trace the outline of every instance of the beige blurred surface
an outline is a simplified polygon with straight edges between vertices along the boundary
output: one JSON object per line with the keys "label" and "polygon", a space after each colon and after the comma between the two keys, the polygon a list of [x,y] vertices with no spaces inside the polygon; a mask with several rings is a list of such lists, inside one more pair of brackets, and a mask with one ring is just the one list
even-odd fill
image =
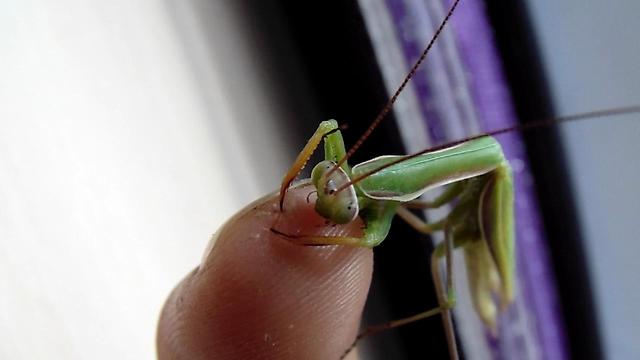
{"label": "beige blurred surface", "polygon": [[[169,291],[198,261],[211,233],[243,204],[275,188],[289,156],[279,134],[270,129],[270,119],[277,116],[279,110],[269,103],[267,87],[246,60],[231,61],[251,51],[243,45],[234,12],[221,5],[213,15],[222,17],[217,25],[228,30],[203,39],[190,1],[173,8],[156,1],[36,1],[0,3],[0,289],[0,359],[142,359],[155,357],[154,336],[160,308]],[[260,140],[246,143],[244,129],[254,126]],[[230,90],[222,73],[243,73]],[[252,105],[238,109],[233,99],[240,97]],[[259,115],[261,121],[247,125],[246,120]],[[189,24],[191,28],[178,28],[179,23]],[[220,52],[210,50],[222,45]]]}

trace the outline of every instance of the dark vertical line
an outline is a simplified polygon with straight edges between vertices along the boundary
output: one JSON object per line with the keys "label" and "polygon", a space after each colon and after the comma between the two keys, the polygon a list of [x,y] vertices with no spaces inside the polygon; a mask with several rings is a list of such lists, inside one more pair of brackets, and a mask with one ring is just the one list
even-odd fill
{"label": "dark vertical line", "polygon": [[[561,142],[556,129],[552,128],[545,129],[526,132],[524,136],[527,152],[533,172],[548,238],[562,306],[562,311],[568,330],[569,348],[572,358],[581,359],[602,359],[601,341],[587,266],[578,218],[572,192],[568,180],[566,162]],[[525,123],[550,117],[554,114],[545,72],[540,61],[538,49],[525,5],[522,1],[505,0],[486,1],[489,15],[495,30],[495,34],[502,58],[518,116]]]}

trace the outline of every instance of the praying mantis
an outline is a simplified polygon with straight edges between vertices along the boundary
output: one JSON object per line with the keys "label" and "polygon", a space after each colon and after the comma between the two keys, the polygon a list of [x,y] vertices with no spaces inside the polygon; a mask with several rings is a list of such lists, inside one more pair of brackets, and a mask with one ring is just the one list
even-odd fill
{"label": "praying mantis", "polygon": [[[449,311],[455,300],[452,290],[450,255],[453,248],[463,248],[468,266],[480,268],[470,280],[477,312],[489,328],[495,321],[497,306],[491,298],[492,294],[498,294],[500,308],[506,307],[513,298],[514,239],[513,234],[513,196],[511,173],[497,143],[489,137],[481,137],[435,149],[435,153],[426,153],[404,158],[380,157],[350,168],[343,160],[346,153],[336,122],[322,123],[285,178],[281,188],[281,203],[286,195],[287,186],[306,161],[310,152],[325,138],[325,161],[314,168],[312,176],[317,192],[316,209],[324,217],[336,223],[342,223],[357,217],[358,211],[369,227],[363,238],[316,238],[280,233],[284,237],[301,244],[314,245],[335,244],[372,247],[379,244],[385,237],[393,217],[397,214],[421,232],[445,231],[447,240],[437,247],[433,256],[434,260],[445,258],[446,274],[443,285],[436,261],[431,261],[440,307],[422,314],[416,318],[442,313],[445,325],[449,350],[454,359],[456,351]],[[406,211],[406,206],[435,207],[455,200],[459,200],[450,215],[434,223],[426,224]],[[426,190],[453,182],[441,197],[430,203],[421,203],[412,201]],[[455,165],[445,162],[444,158],[460,163]],[[414,180],[419,184],[408,183],[407,179]]]}
{"label": "praying mantis", "polygon": [[[419,231],[427,233],[438,230],[444,231],[446,240],[435,249],[432,258],[432,271],[441,307],[389,325],[393,326],[427,317],[442,312],[451,358],[458,358],[449,309],[456,305],[451,272],[451,253],[454,247],[464,247],[467,265],[475,270],[470,281],[477,311],[487,326],[495,326],[497,312],[492,297],[494,292],[499,294],[502,307],[508,306],[513,297],[514,246],[513,225],[513,194],[511,170],[504,158],[499,144],[491,137],[478,138],[459,145],[423,154],[407,160],[403,157],[383,156],[358,165],[351,169],[344,161],[341,167],[335,167],[337,159],[347,156],[340,133],[329,134],[338,128],[335,120],[322,123],[283,181],[280,200],[282,206],[289,185],[321,138],[325,138],[325,160],[316,165],[312,173],[312,180],[317,190],[316,211],[325,218],[339,224],[351,222],[360,214],[366,225],[363,238],[296,236],[294,241],[307,245],[326,245],[331,244],[370,247],[380,244],[388,233],[392,218],[397,214]],[[412,203],[422,207],[436,207],[457,199],[457,205],[445,219],[429,224],[423,222],[406,210],[403,204],[415,199],[431,188],[455,182],[432,203]],[[446,257],[447,269],[446,291],[440,281],[439,260]],[[361,180],[359,186],[352,178]],[[409,176],[414,181],[406,181]]]}
{"label": "praying mantis", "polygon": [[[476,310],[488,327],[495,327],[496,307],[492,298],[494,292],[499,295],[504,309],[513,299],[514,247],[513,214],[513,193],[511,170],[503,155],[499,144],[492,137],[481,137],[448,147],[408,157],[380,157],[358,165],[352,169],[346,164],[347,154],[336,121],[321,123],[283,180],[280,192],[280,207],[282,212],[287,189],[323,138],[325,142],[325,160],[317,165],[312,172],[312,180],[317,190],[316,211],[325,218],[339,224],[350,222],[360,215],[366,224],[363,238],[295,236],[295,241],[307,245],[324,245],[331,244],[372,247],[381,243],[388,233],[392,220],[396,213],[420,232],[428,233],[439,230],[445,231],[445,241],[437,247],[432,256],[432,272],[438,296],[439,308],[393,323],[392,326],[442,312],[451,359],[458,357],[449,309],[455,304],[451,259],[453,247],[465,247],[465,256],[468,266],[474,268],[470,280]],[[405,208],[402,204],[415,199],[428,189],[456,182],[432,203],[420,203],[424,207],[437,207],[455,200],[459,200],[454,209],[446,218],[431,224],[424,223]],[[390,102],[393,102],[424,57],[458,4],[456,0],[432,41]],[[442,284],[438,261],[443,256],[446,260],[446,291]],[[386,115],[384,110],[370,130]],[[272,230],[293,240],[293,236]]]}

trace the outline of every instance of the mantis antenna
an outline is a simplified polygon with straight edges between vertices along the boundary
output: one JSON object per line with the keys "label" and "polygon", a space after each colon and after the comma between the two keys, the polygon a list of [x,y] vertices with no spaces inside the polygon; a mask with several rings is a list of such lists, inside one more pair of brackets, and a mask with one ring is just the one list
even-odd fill
{"label": "mantis antenna", "polygon": [[446,16],[442,21],[419,58],[414,64],[411,69],[405,77],[400,85],[379,113],[371,124],[363,134],[347,152],[345,156],[341,159],[339,161],[327,175],[328,177],[347,161],[359,148],[370,135],[373,131],[386,116],[392,108],[397,99],[411,79],[413,77],[431,49],[447,23],[453,14],[460,0],[456,0],[451,6]]}

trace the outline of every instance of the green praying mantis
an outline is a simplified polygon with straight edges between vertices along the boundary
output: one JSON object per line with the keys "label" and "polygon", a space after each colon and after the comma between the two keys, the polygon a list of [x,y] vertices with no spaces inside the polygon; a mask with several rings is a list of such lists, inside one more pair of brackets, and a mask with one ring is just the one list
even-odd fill
{"label": "green praying mantis", "polygon": [[[388,234],[392,219],[397,214],[420,232],[445,231],[445,241],[437,246],[432,255],[432,270],[440,307],[388,325],[394,326],[442,313],[447,334],[448,344],[452,358],[458,357],[449,310],[455,305],[451,260],[452,248],[463,247],[467,266],[476,270],[469,272],[475,307],[482,320],[490,327],[495,327],[497,312],[492,296],[498,294],[503,308],[513,300],[514,247],[513,191],[511,170],[502,153],[500,145],[491,137],[482,137],[436,151],[432,151],[409,158],[398,156],[382,156],[350,168],[346,162],[336,169],[337,162],[346,156],[346,150],[336,120],[322,122],[283,181],[280,199],[282,205],[289,184],[321,139],[325,140],[325,160],[314,166],[311,179],[317,190],[316,211],[330,221],[340,224],[348,223],[360,215],[366,226],[362,237],[334,237],[298,236],[295,241],[308,245],[324,245],[331,244],[370,247],[378,246]],[[454,201],[458,200],[451,213],[443,219],[429,224],[424,222],[407,210],[408,206],[427,208],[440,206]],[[428,190],[449,183],[453,184],[434,201],[429,203],[412,201]],[[446,258],[446,284],[442,285],[438,259]]]}
{"label": "green praying mantis", "polygon": [[[452,250],[459,248],[463,250],[472,300],[477,314],[490,331],[496,334],[496,322],[500,310],[505,310],[514,299],[515,274],[514,195],[512,172],[499,144],[493,136],[516,130],[523,130],[558,123],[615,115],[640,112],[640,105],[578,114],[489,132],[404,156],[381,156],[350,167],[346,160],[348,156],[338,123],[333,119],[321,123],[283,179],[279,197],[280,211],[284,211],[284,201],[289,187],[320,142],[324,140],[324,160],[314,166],[310,180],[316,190],[315,212],[334,224],[345,224],[360,218],[365,224],[362,237],[287,234],[275,228],[270,230],[295,243],[308,246],[341,245],[372,248],[380,244],[388,235],[393,218],[397,215],[420,233],[429,234],[438,231],[445,232],[444,240],[435,247],[431,257],[431,270],[439,304],[437,308],[368,328],[358,336],[343,357],[349,353],[360,339],[375,333],[441,314],[451,359],[458,359],[458,353],[450,310],[457,304],[453,283]],[[453,204],[452,212],[438,221],[427,223],[412,213],[409,209],[437,208],[446,204]],[[439,186],[448,187],[431,202],[416,200],[426,192]],[[439,261],[445,259],[445,275],[441,273]]]}
{"label": "green praying mantis", "polygon": [[[305,165],[315,149],[324,140],[325,160],[317,164],[312,171],[311,180],[317,191],[316,212],[328,220],[337,224],[349,223],[359,216],[365,224],[362,237],[312,236],[293,236],[271,229],[276,233],[305,245],[346,245],[372,248],[380,244],[386,237],[396,214],[418,231],[427,234],[437,231],[445,232],[445,240],[436,247],[432,255],[431,267],[439,304],[435,309],[369,329],[359,336],[343,357],[354,347],[358,339],[376,331],[401,325],[441,313],[446,333],[449,352],[452,359],[458,359],[458,354],[450,311],[456,301],[453,285],[452,252],[454,248],[463,248],[467,267],[474,270],[468,272],[475,308],[480,317],[488,327],[495,328],[498,307],[493,298],[494,294],[500,298],[500,307],[504,309],[513,299],[515,255],[512,172],[498,142],[490,136],[483,136],[405,157],[399,156],[382,156],[351,167],[346,162],[357,146],[347,153],[338,123],[333,119],[321,123],[283,179],[280,191],[280,210],[284,212],[283,203],[289,186]],[[458,4],[456,0],[420,58],[398,90],[361,140],[365,139],[391,108],[393,103],[424,58]],[[427,224],[409,211],[408,207],[435,208],[455,201],[453,209],[445,218]],[[432,202],[415,201],[426,191],[449,184],[448,189]],[[443,285],[439,262],[444,257],[446,265],[446,278]]]}
{"label": "green praying mantis", "polygon": [[[311,178],[317,194],[315,205],[316,212],[329,221],[338,224],[348,223],[359,217],[365,224],[362,237],[312,236],[286,234],[273,227],[272,231],[296,243],[306,245],[346,245],[372,248],[380,244],[387,236],[396,214],[419,232],[429,234],[441,230],[444,234],[444,241],[437,245],[432,255],[431,268],[439,305],[434,309],[367,329],[354,342],[353,346],[345,351],[345,355],[353,348],[359,339],[376,332],[440,314],[443,321],[451,359],[459,358],[450,311],[457,301],[453,286],[452,253],[455,249],[463,250],[475,310],[486,326],[494,331],[499,311],[507,308],[514,298],[515,248],[514,189],[511,169],[502,152],[500,145],[492,136],[505,132],[575,120],[639,111],[638,106],[583,114],[509,129],[504,129],[454,142],[406,156],[382,156],[350,167],[347,161],[360,142],[347,152],[338,123],[332,119],[321,123],[283,179],[280,191],[280,210],[286,211],[283,205],[289,186],[305,165],[314,150],[324,141],[324,159],[313,168]],[[428,51],[457,5],[456,0],[429,44],[405,80],[361,140],[367,137],[385,115]],[[454,204],[451,212],[442,219],[428,223],[409,212],[411,208],[436,208],[446,204]],[[417,200],[425,192],[440,186],[447,186],[446,190],[432,202]],[[445,262],[444,274],[440,267],[441,259]]]}

